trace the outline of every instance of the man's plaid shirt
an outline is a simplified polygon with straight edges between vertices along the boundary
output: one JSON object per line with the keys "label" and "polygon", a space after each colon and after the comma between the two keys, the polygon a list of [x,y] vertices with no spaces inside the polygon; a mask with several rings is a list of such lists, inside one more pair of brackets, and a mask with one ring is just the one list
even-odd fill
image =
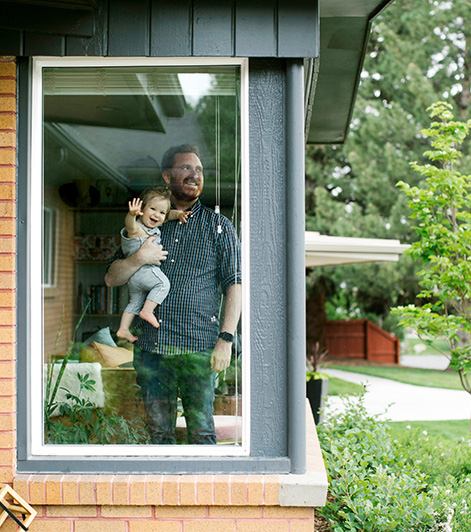
{"label": "man's plaid shirt", "polygon": [[[224,294],[230,285],[241,282],[241,262],[240,243],[234,228],[228,219],[203,205],[198,200],[191,208],[191,213],[186,223],[175,221],[166,222],[161,228],[161,241],[164,250],[168,251],[168,259],[162,262],[161,269],[170,280],[170,290],[167,297],[156,311],[157,317],[161,321],[160,327],[156,328],[141,319],[137,324],[139,338],[136,343],[140,349],[163,354],[180,354],[184,352],[200,352],[215,347],[219,331],[220,293]],[[220,224],[222,232],[217,232]]]}

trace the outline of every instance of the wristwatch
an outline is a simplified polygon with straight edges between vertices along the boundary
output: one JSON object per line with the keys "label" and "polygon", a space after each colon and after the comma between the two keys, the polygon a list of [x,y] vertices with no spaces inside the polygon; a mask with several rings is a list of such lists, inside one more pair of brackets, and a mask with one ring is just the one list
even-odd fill
{"label": "wristwatch", "polygon": [[218,336],[219,338],[227,342],[228,342],[232,343],[234,339],[234,335],[231,334],[227,332],[220,332]]}

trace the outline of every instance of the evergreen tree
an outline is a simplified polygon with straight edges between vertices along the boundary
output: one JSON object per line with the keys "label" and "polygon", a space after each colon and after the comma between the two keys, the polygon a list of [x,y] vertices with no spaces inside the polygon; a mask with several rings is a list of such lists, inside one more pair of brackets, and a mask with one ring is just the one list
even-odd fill
{"label": "evergreen tree", "polygon": [[[471,3],[467,0],[396,0],[374,22],[349,136],[344,146],[309,146],[306,151],[306,229],[330,235],[379,238],[397,238],[407,244],[417,239],[409,221],[410,215],[406,199],[395,185],[400,180],[417,186],[421,178],[410,167],[411,160],[422,163],[427,141],[419,131],[428,124],[427,107],[439,100],[449,101],[459,111],[461,120],[467,118],[470,98],[471,58],[469,54],[471,43],[471,26],[464,23],[471,19]],[[389,316],[389,307],[411,303],[417,291],[415,271],[418,266],[407,257],[401,257],[399,263],[368,264],[313,269],[308,276],[308,290],[323,288],[327,291],[329,317],[334,317],[336,308],[341,308],[344,314],[371,318],[392,330],[396,321]],[[469,141],[463,148],[463,167],[471,162]]]}

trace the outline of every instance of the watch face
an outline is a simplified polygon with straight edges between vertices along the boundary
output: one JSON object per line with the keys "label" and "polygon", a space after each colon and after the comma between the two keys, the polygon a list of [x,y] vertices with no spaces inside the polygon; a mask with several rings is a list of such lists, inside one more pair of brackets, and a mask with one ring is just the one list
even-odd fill
{"label": "watch face", "polygon": [[225,332],[223,332],[219,334],[219,338],[223,339],[223,340],[228,342],[232,342],[234,337],[233,336],[232,334]]}

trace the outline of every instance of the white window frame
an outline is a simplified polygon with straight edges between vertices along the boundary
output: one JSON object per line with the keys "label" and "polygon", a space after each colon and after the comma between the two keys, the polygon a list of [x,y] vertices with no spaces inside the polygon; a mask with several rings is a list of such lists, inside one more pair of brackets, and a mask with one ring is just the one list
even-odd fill
{"label": "white window frame", "polygon": [[[197,457],[250,456],[250,326],[249,201],[249,161],[248,58],[70,58],[37,57],[32,60],[31,121],[31,150],[28,197],[29,213],[28,240],[28,274],[30,290],[28,305],[30,313],[28,336],[30,349],[30,358],[28,410],[28,422],[30,438],[28,445],[31,458],[50,457],[90,458],[97,457],[139,457],[154,456]],[[43,129],[42,90],[42,69],[48,67],[76,67],[196,66],[240,65],[241,174],[241,196],[242,290],[242,351],[244,359],[242,366],[242,445],[204,445],[200,446],[184,445],[88,445],[44,444],[43,411],[42,344],[42,326],[43,320],[41,270],[33,264],[33,257],[42,256],[42,225],[34,222],[42,217],[43,198],[42,187],[42,133]]]}

